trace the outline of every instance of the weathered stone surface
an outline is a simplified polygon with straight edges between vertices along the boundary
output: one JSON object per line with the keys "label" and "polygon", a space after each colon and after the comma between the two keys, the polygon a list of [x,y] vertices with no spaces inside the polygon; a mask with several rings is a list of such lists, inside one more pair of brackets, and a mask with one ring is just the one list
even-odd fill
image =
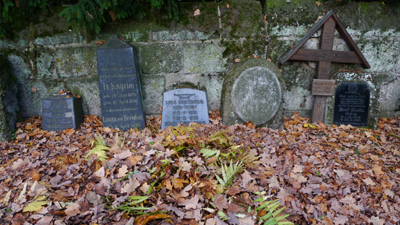
{"label": "weathered stone surface", "polygon": [[281,103],[282,93],[279,81],[273,72],[267,68],[258,66],[247,69],[241,73],[234,83],[232,91],[232,103],[238,116],[245,122],[252,121],[254,124],[259,125],[263,124],[270,120],[275,114],[279,108]]}
{"label": "weathered stone surface", "polygon": [[162,104],[162,98],[164,90],[165,82],[164,76],[148,76],[144,77],[141,77],[143,94],[143,98],[144,110],[146,114],[151,115],[159,115],[161,114]]}
{"label": "weathered stone surface", "polygon": [[165,30],[163,31],[157,31],[153,32],[153,41],[173,41],[194,40],[199,40],[199,41],[211,39],[215,38],[219,38],[219,37],[215,32],[207,34],[196,30],[197,31],[190,31],[186,30],[174,31]]}
{"label": "weathered stone surface", "polygon": [[[253,123],[258,124],[265,124],[269,127],[278,128],[283,125],[282,93],[286,91],[286,86],[281,76],[279,69],[271,62],[261,59],[251,59],[246,62],[236,67],[228,72],[223,85],[222,106],[222,119],[224,124],[229,125],[246,122],[252,120]],[[265,95],[268,91],[274,97],[268,101],[269,95]],[[248,84],[247,85],[240,87],[239,82],[242,81]],[[245,92],[250,93],[251,96],[241,96],[239,93],[247,94]],[[269,108],[267,104],[275,104],[275,107]],[[274,93],[271,92],[267,89],[271,87]],[[258,79],[264,82],[257,84]],[[266,81],[271,80],[272,86]],[[251,75],[259,78],[253,79]],[[263,93],[256,92],[261,90]],[[263,77],[265,73],[266,78]],[[244,104],[239,104],[241,102]]]}
{"label": "weathered stone surface", "polygon": [[95,48],[87,47],[79,47],[75,48],[57,49],[53,60],[57,62],[55,65],[59,77],[77,77],[84,76],[90,74],[96,74],[96,53]]}
{"label": "weathered stone surface", "polygon": [[292,116],[294,112],[305,112],[306,117],[310,117],[311,115],[307,113],[308,112],[312,110],[312,106],[313,100],[310,90],[299,87],[294,87],[290,90],[287,90],[284,94],[283,108],[285,109],[285,112],[289,112],[287,116]]}
{"label": "weathered stone surface", "polygon": [[192,122],[201,124],[205,124],[209,123],[208,111],[206,93],[203,91],[193,89],[185,88],[166,91],[163,95],[163,110],[162,115],[161,130],[169,126],[177,126],[181,123],[188,125]]}
{"label": "weathered stone surface", "polygon": [[141,51],[140,52],[139,57],[141,68],[143,74],[148,74],[155,75],[161,73],[172,73],[180,71],[182,67],[182,62],[181,64],[182,56],[182,51],[180,45],[173,43],[168,44],[153,44],[140,46]]}
{"label": "weathered stone surface", "polygon": [[[360,50],[371,65],[371,69],[365,71],[374,72],[386,73],[395,70],[400,50],[400,40],[398,41],[374,40],[375,41],[361,42],[359,45]],[[391,51],[387,51],[388,48]]]}
{"label": "weathered stone surface", "polygon": [[42,46],[49,45],[70,44],[74,43],[74,44],[78,43],[82,43],[85,41],[83,36],[77,33],[70,33],[66,34],[62,34],[55,36],[40,37],[35,39],[34,44],[37,45],[44,45]]}
{"label": "weathered stone surface", "polygon": [[45,77],[48,78],[53,77],[57,77],[56,69],[54,67],[54,58],[52,54],[44,53],[46,52],[41,52],[37,59],[37,66],[38,74],[41,78]]}
{"label": "weathered stone surface", "polygon": [[400,111],[400,79],[396,79],[386,84],[382,85],[379,96],[379,117],[391,118],[396,117],[397,117],[397,115]]}
{"label": "weathered stone surface", "polygon": [[4,55],[0,55],[0,77],[1,75],[0,84],[0,141],[4,141],[8,140],[11,136],[11,131],[15,129],[16,122],[19,118],[19,112],[18,101],[16,97],[17,87],[16,79],[12,77],[11,71],[10,64],[8,60]]}
{"label": "weathered stone surface", "polygon": [[66,85],[70,91],[76,95],[80,95],[82,100],[82,104],[83,112],[86,115],[101,115],[100,98],[99,88],[99,84],[97,79],[89,78],[79,78],[77,79],[70,79],[65,82]]}
{"label": "weathered stone surface", "polygon": [[221,97],[223,81],[224,81],[221,75],[217,74],[205,74],[207,75],[202,75],[200,78],[199,86],[204,90],[206,90],[208,105],[209,110],[214,110],[218,109],[219,111],[221,104]]}
{"label": "weathered stone surface", "polygon": [[144,128],[146,123],[143,111],[143,104],[140,80],[136,64],[135,56],[133,47],[127,43],[115,37],[97,49],[97,53],[100,95],[103,126],[125,130],[136,127],[140,129]]}
{"label": "weathered stone surface", "polygon": [[222,57],[222,53],[224,49],[217,44],[209,43],[205,43],[201,44],[195,44],[185,45],[183,50],[184,64],[184,73],[214,73],[221,72],[225,71],[225,66],[226,60]]}
{"label": "weathered stone surface", "polygon": [[48,130],[61,131],[69,128],[72,129],[78,129],[80,125],[83,121],[83,115],[82,102],[80,98],[75,97],[71,95],[54,95],[43,99],[42,110],[42,130]]}

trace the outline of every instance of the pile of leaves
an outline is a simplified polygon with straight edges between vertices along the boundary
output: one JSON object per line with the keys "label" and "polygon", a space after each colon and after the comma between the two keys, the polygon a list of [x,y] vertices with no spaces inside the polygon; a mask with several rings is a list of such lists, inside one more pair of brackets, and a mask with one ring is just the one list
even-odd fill
{"label": "pile of leaves", "polygon": [[230,126],[222,125],[218,112],[210,112],[210,124],[172,127],[160,130],[160,117],[153,117],[147,121],[148,126],[142,130],[133,129],[126,131],[102,127],[101,119],[95,116],[87,116],[78,130],[70,129],[60,132],[41,130],[41,117],[36,117],[19,124],[13,141],[0,143],[0,224],[224,224],[273,224],[278,221],[282,224],[381,224],[400,224],[400,119],[381,119],[376,130],[346,126],[328,126],[322,123],[310,124],[308,120],[297,115],[285,119],[284,130],[255,127],[252,123]]}

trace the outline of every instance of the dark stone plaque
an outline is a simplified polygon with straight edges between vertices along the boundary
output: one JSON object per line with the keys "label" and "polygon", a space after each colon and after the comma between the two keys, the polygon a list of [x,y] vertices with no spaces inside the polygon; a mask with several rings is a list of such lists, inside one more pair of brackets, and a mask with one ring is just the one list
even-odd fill
{"label": "dark stone plaque", "polygon": [[83,116],[82,103],[80,98],[75,97],[71,95],[53,95],[53,96],[43,99],[42,104],[42,130],[48,130],[61,131],[68,128],[72,128],[77,129],[83,121]]}
{"label": "dark stone plaque", "polygon": [[335,96],[334,119],[334,124],[338,125],[345,124],[349,124],[355,126],[368,126],[368,115],[369,109],[370,91],[367,85],[363,83],[341,83],[337,89]]}
{"label": "dark stone plaque", "polygon": [[143,111],[142,99],[140,82],[135,61],[135,56],[133,47],[119,39],[115,37],[97,49],[97,55],[99,82],[100,95],[103,126],[125,130],[136,127],[140,129],[145,128],[145,117]]}
{"label": "dark stone plaque", "polygon": [[208,124],[209,122],[208,109],[207,104],[206,93],[203,91],[192,89],[185,88],[181,89],[177,89],[165,92],[164,91],[163,98],[163,104],[162,117],[161,130],[169,126],[176,126],[182,123],[189,125],[190,122],[195,122],[201,124]]}

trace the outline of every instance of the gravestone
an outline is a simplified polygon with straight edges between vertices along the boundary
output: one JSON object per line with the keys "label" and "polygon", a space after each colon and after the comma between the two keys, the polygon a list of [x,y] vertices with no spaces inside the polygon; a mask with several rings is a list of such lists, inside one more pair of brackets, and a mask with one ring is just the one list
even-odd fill
{"label": "gravestone", "polygon": [[162,117],[161,130],[169,126],[176,126],[182,123],[189,125],[190,122],[194,122],[200,124],[208,124],[209,122],[208,110],[207,103],[206,92],[198,90],[186,88],[181,89],[177,89],[164,92],[163,97],[163,104]]}
{"label": "gravestone", "polygon": [[258,67],[252,67],[242,72],[233,85],[232,96],[232,102],[236,112],[243,121],[252,121],[254,124],[259,125],[264,124],[272,118],[278,110],[281,103],[282,93],[280,84],[277,78],[272,71],[264,67],[256,66]]}
{"label": "gravestone", "polygon": [[97,56],[99,80],[100,97],[103,126],[125,130],[136,127],[140,129],[145,128],[145,117],[143,111],[141,88],[140,82],[136,65],[135,55],[133,47],[127,43],[115,37],[97,49]]}
{"label": "gravestone", "polygon": [[83,115],[82,102],[80,98],[75,97],[71,95],[64,94],[62,95],[54,95],[47,98],[43,99],[42,104],[42,130],[48,130],[61,131],[70,128],[77,129],[83,121]]}
{"label": "gravestone", "polygon": [[250,121],[257,125],[265,125],[273,129],[282,128],[284,121],[284,115],[282,99],[282,93],[286,91],[286,86],[279,68],[273,63],[264,59],[250,59],[242,63],[238,64],[228,72],[223,85],[221,111],[223,125],[231,125],[245,123]]}
{"label": "gravestone", "polygon": [[335,94],[334,115],[334,124],[338,125],[345,124],[345,125],[349,124],[355,126],[368,126],[368,118],[370,95],[370,91],[367,85],[363,83],[341,83],[337,89]]}

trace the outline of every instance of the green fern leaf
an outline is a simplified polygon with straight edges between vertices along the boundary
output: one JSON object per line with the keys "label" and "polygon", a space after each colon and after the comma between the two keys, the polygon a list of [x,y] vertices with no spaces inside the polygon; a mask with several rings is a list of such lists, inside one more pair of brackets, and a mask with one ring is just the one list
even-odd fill
{"label": "green fern leaf", "polygon": [[106,160],[108,158],[106,152],[106,151],[110,149],[109,147],[101,145],[98,145],[90,151],[89,152],[86,156],[86,158],[90,156],[92,154],[96,154],[99,160],[102,161]]}
{"label": "green fern leaf", "polygon": [[220,150],[216,150],[204,148],[203,148],[198,152],[204,156],[202,157],[208,158],[214,156],[217,158],[218,158],[220,154]]}
{"label": "green fern leaf", "polygon": [[215,175],[217,179],[220,184],[224,189],[232,185],[232,183],[237,174],[241,172],[243,167],[243,165],[240,161],[235,164],[231,161],[229,166],[226,166],[228,165],[222,163],[221,166],[221,170],[222,178],[216,174]]}

